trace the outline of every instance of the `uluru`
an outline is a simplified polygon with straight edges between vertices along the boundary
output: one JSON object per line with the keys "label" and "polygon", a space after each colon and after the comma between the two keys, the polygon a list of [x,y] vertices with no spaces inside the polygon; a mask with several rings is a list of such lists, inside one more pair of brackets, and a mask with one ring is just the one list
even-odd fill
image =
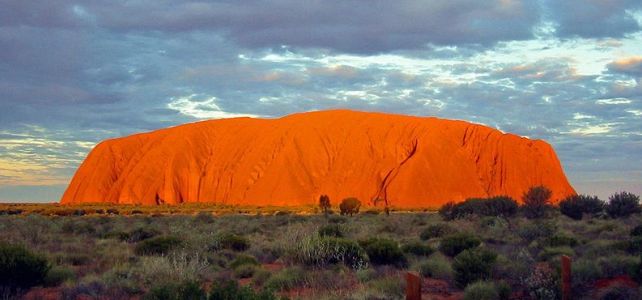
{"label": "uluru", "polygon": [[334,206],[345,197],[357,197],[367,206],[376,205],[378,199],[386,199],[391,206],[401,208],[437,207],[449,201],[461,201],[468,198],[507,195],[518,200],[532,186],[543,185],[551,189],[553,201],[575,194],[552,147],[542,140],[532,140],[485,126],[457,120],[344,110],[331,110],[293,114],[278,119],[240,118],[209,120],[104,141],[95,146],[76,172],[61,200],[62,204],[102,203],[156,205],[160,204],[203,203],[265,206],[269,205],[294,206],[315,204],[321,194],[327,194]]}

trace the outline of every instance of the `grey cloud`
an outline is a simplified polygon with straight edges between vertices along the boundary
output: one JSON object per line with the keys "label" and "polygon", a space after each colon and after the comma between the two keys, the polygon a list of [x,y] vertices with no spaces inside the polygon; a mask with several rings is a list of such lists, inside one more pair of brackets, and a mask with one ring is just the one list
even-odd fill
{"label": "grey cloud", "polygon": [[634,10],[642,9],[642,2],[635,0],[615,0],[611,1],[589,0],[566,0],[562,1],[554,0],[545,0],[549,17],[553,22],[557,23],[557,34],[562,37],[570,37],[577,36],[589,38],[598,37],[621,37],[628,33],[639,31],[641,28],[637,21],[628,13]]}

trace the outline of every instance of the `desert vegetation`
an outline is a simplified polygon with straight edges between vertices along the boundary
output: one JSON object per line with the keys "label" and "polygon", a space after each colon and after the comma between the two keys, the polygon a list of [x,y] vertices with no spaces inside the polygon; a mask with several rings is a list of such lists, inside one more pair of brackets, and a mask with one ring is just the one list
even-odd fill
{"label": "desert vegetation", "polygon": [[627,192],[615,193],[606,203],[593,196],[579,195],[552,204],[545,187],[533,187],[519,203],[507,196],[445,204],[438,212],[404,212],[392,210],[390,216],[372,208],[359,212],[360,203],[350,200],[345,205],[322,198],[316,208],[308,207],[303,215],[282,209],[263,208],[242,213],[226,211],[245,209],[228,207],[222,213],[210,207],[73,207],[4,205],[0,210],[0,297],[38,299],[53,295],[61,299],[101,298],[130,299],[403,299],[405,271],[417,271],[422,277],[424,295],[457,299],[560,299],[560,256],[565,255],[572,257],[572,292],[576,299],[636,299],[640,296],[642,233],[639,196]]}

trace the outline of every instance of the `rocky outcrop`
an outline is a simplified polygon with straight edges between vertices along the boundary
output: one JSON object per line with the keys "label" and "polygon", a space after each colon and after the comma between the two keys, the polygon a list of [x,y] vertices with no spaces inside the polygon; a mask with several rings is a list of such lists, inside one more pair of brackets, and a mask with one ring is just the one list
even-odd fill
{"label": "rocky outcrop", "polygon": [[544,141],[532,140],[469,122],[377,113],[335,110],[296,114],[277,119],[238,118],[204,121],[101,142],[93,149],[77,171],[61,200],[62,204],[93,203],[141,204],[149,205],[194,202],[246,205],[297,205],[316,204],[321,193],[329,195],[333,206],[346,197],[357,196],[365,205],[382,204],[384,199],[397,208],[436,207],[448,201],[459,201],[471,197],[509,195],[517,199],[531,186],[543,184],[552,190],[554,200],[576,193],[568,182],[552,147]]}

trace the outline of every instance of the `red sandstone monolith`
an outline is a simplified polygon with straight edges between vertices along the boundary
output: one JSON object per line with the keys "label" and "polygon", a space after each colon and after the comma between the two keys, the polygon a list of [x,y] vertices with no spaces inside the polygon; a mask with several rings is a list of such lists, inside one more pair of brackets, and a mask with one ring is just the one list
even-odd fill
{"label": "red sandstone monolith", "polygon": [[62,204],[103,203],[157,205],[201,202],[234,205],[276,205],[283,206],[315,205],[321,194],[328,195],[335,207],[343,198],[356,197],[366,206],[387,204],[399,208],[436,208],[449,201],[461,201],[467,198],[508,195],[520,201],[522,194],[532,186],[543,185],[552,190],[554,201],[575,193],[566,178],[553,148],[544,141],[525,138],[477,124],[453,120],[340,110],[296,114],[277,119],[238,118],[204,121],[104,141],[96,145],[78,169],[61,200]]}

